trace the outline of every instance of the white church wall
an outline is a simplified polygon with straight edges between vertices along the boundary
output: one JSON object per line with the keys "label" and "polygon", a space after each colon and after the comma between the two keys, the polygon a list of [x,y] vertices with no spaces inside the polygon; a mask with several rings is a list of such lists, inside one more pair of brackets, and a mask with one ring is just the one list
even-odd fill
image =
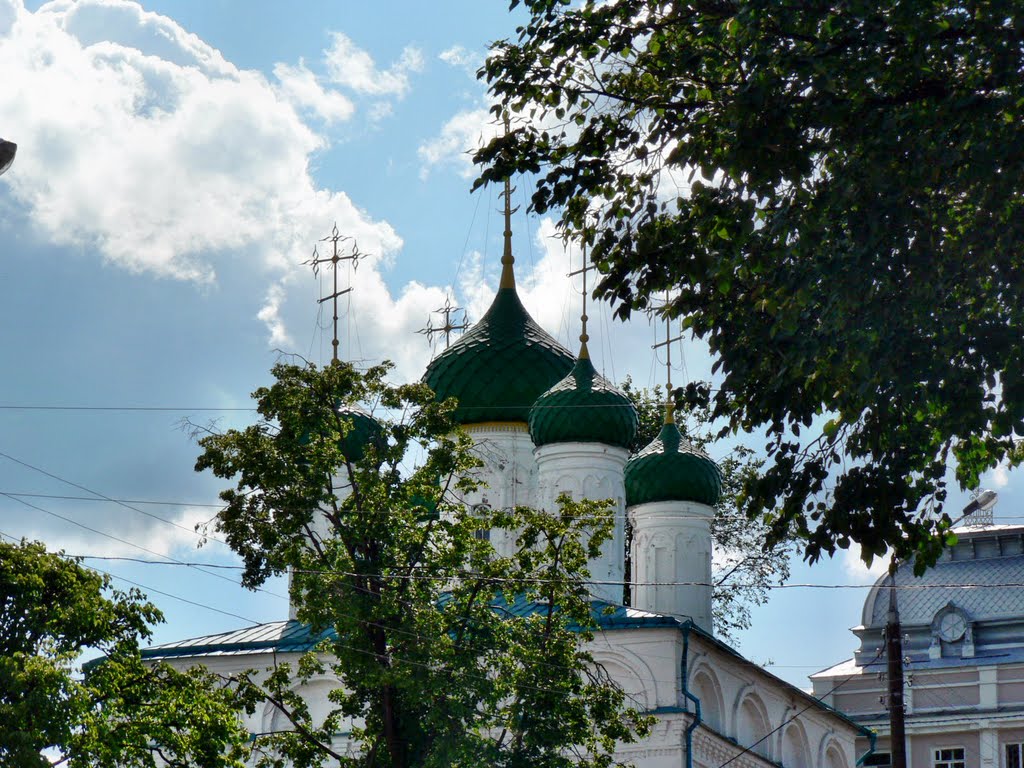
{"label": "white church wall", "polygon": [[629,507],[628,513],[634,532],[632,547],[634,605],[641,609],[691,620],[707,632],[713,632],[711,601],[711,547],[710,522],[714,510],[706,504],[682,501],[662,501]]}
{"label": "white church wall", "polygon": [[[466,495],[465,503],[471,507],[483,504],[490,508],[502,509],[517,506],[537,506],[537,466],[533,454],[533,445],[525,424],[514,423],[468,425],[464,427],[474,441],[473,454],[484,463],[471,474],[481,484],[478,489]],[[507,531],[491,531],[491,541],[499,556],[509,556],[514,550],[516,533]]]}
{"label": "white church wall", "polygon": [[624,449],[597,443],[557,443],[539,447],[534,452],[538,473],[537,497],[540,506],[549,511],[557,510],[557,498],[564,492],[576,499],[611,500],[614,526],[612,536],[602,545],[600,557],[590,563],[591,578],[595,582],[590,591],[596,598],[621,605],[625,578],[625,537],[624,468],[629,453]]}

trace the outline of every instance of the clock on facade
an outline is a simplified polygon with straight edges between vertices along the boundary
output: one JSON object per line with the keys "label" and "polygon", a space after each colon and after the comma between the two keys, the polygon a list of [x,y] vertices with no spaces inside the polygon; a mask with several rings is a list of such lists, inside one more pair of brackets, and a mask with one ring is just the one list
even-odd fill
{"label": "clock on facade", "polygon": [[938,629],[938,634],[941,640],[948,642],[954,642],[960,639],[965,633],[967,626],[965,618],[960,613],[948,613],[941,618]]}

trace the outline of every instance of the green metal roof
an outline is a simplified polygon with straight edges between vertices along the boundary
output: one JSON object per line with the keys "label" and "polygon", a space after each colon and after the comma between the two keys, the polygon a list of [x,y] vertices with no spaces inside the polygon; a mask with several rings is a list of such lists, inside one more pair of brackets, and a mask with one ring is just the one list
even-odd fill
{"label": "green metal roof", "polygon": [[539,396],[568,373],[573,365],[573,355],[549,335],[532,319],[522,304],[513,286],[499,289],[490,308],[479,322],[430,363],[423,378],[441,400],[454,396],[459,403],[454,417],[461,425],[495,421],[528,422],[530,407]]}
{"label": "green metal roof", "polygon": [[589,357],[581,357],[567,376],[538,398],[529,413],[529,427],[532,440],[536,446],[568,442],[593,442],[627,448],[638,430],[638,415],[630,399],[597,373]]}
{"label": "green metal roof", "polygon": [[[320,633],[313,633],[309,626],[294,619],[257,625],[241,629],[154,646],[141,650],[142,658],[149,660],[161,660],[173,658],[249,655],[268,653],[302,653],[310,650],[324,639],[332,640],[337,637],[333,629],[327,629]],[[601,630],[636,629],[659,627],[678,627],[681,621],[673,617],[596,600],[592,602],[592,615]],[[493,608],[510,617],[526,617],[546,613],[548,607],[546,603],[538,603],[520,595],[510,602],[500,599],[495,600]],[[438,603],[443,606],[449,596],[444,594]]]}
{"label": "green metal roof", "polygon": [[625,480],[626,502],[629,506],[659,501],[691,501],[714,505],[720,499],[722,482],[721,471],[712,459],[685,440],[674,423],[667,423],[663,427],[658,437],[627,463],[625,469]]}

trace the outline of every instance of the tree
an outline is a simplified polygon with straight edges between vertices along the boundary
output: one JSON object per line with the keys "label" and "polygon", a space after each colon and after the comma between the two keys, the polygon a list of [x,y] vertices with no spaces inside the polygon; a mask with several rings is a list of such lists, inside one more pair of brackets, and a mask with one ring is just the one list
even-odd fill
{"label": "tree", "polygon": [[[723,457],[715,457],[722,472],[722,495],[715,509],[711,531],[716,550],[724,556],[723,565],[715,572],[712,608],[716,634],[725,641],[736,643],[736,632],[750,627],[750,607],[765,604],[771,587],[784,583],[789,577],[789,557],[794,548],[792,540],[781,540],[766,548],[767,527],[761,520],[748,518],[742,511],[739,496],[744,485],[757,477],[764,462],[749,448],[737,444]],[[634,455],[656,438],[664,421],[665,395],[660,387],[637,389],[629,376],[620,386],[638,410],[639,430],[628,450]],[[710,432],[710,412],[707,406],[696,406],[676,412],[676,420],[681,432],[695,447],[706,452],[712,440]]]}
{"label": "tree", "polygon": [[919,569],[935,559],[948,536],[945,473],[952,467],[960,487],[975,488],[981,474],[1003,462],[1020,463],[1024,414],[1024,9],[1019,2],[967,3],[945,0],[826,3],[724,0],[584,2],[581,8],[559,0],[524,0],[529,17],[515,40],[498,42],[482,71],[501,110],[524,118],[476,156],[485,166],[478,184],[504,179],[515,170],[539,174],[531,205],[536,212],[557,211],[568,236],[586,235],[603,276],[596,293],[617,303],[620,316],[648,307],[653,294],[674,291],[668,311],[709,344],[722,379],[711,410],[734,431],[765,431],[770,463],[744,490],[748,512],[767,515],[774,541],[796,527],[809,560],[857,542],[867,561],[891,548],[903,560],[916,555]]}
{"label": "tree", "polygon": [[[254,672],[241,681],[242,688],[273,703],[290,723],[290,730],[257,738],[265,766],[286,758],[300,768],[330,759],[343,766],[608,766],[616,743],[632,741],[648,721],[627,707],[625,697],[582,647],[596,626],[586,589],[587,563],[610,533],[610,511],[605,505],[562,498],[562,511],[550,514],[525,508],[485,511],[468,509],[459,498],[474,486],[472,444],[451,419],[455,401],[437,403],[426,385],[389,386],[384,365],[360,374],[349,364],[335,362],[325,367],[280,363],[274,369],[275,383],[254,393],[262,420],[248,428],[204,436],[197,467],[236,482],[220,494],[227,507],[217,517],[216,528],[244,561],[243,584],[253,587],[290,568],[297,615],[325,640],[294,665],[277,664],[265,679]],[[328,671],[342,683],[328,695],[335,708],[322,722],[314,722],[296,687]],[[518,550],[500,558],[482,532],[493,528],[517,531]],[[355,408],[359,402],[374,402],[400,418],[388,423],[375,422]],[[346,756],[332,746],[334,734],[348,729],[359,746],[356,756]],[[422,457],[415,469],[405,465],[414,450]]]}
{"label": "tree", "polygon": [[[83,567],[77,560],[47,551],[42,543],[0,543],[0,765],[51,766],[48,751],[56,762],[76,768],[117,765],[127,768],[161,766],[216,768],[241,767],[248,736],[237,718],[245,703],[237,693],[199,667],[182,674],[162,665],[146,666],[141,661],[138,642],[150,636],[150,626],[163,618],[135,589],[125,593],[110,590],[110,578]],[[105,656],[83,677],[74,671],[85,651],[99,651]]]}

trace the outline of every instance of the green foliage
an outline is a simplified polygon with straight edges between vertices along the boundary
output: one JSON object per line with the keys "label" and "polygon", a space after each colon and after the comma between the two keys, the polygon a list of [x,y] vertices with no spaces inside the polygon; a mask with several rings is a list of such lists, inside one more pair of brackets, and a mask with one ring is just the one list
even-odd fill
{"label": "green foliage", "polygon": [[[139,641],[150,636],[150,626],[162,617],[135,589],[125,593],[110,590],[109,578],[81,566],[77,560],[47,552],[41,543],[0,544],[0,765],[50,766],[44,750],[61,755],[61,762],[75,768],[118,765],[127,768],[150,768],[159,765],[217,768],[241,767],[248,736],[237,719],[244,703],[237,693],[200,668],[181,674],[165,666],[145,667],[140,658]],[[82,653],[100,651],[105,657],[83,677],[75,672]]]}
{"label": "green foliage", "polygon": [[[586,591],[587,563],[611,532],[607,505],[564,499],[557,515],[526,509],[470,511],[460,500],[474,485],[471,472],[480,464],[470,452],[471,440],[453,422],[454,402],[437,403],[426,385],[388,386],[383,366],[360,374],[344,363],[322,367],[281,364],[274,367],[275,383],[254,393],[263,420],[247,429],[203,438],[197,467],[237,482],[221,495],[227,506],[217,519],[218,530],[245,559],[245,584],[258,585],[270,575],[292,569],[292,595],[300,619],[327,638],[295,665],[280,663],[267,674],[253,672],[241,682],[245,693],[272,701],[290,728],[256,739],[260,765],[314,766],[326,759],[343,766],[437,767],[460,766],[611,766],[615,743],[632,741],[647,725],[582,647],[596,626]],[[338,406],[375,401],[400,418],[384,425],[381,438],[355,463],[343,452],[351,421]],[[329,697],[334,709],[317,722],[296,690],[309,681],[336,681]],[[514,531],[519,545],[511,556],[499,557],[481,530]],[[336,734],[348,732],[357,747],[350,753],[337,745]],[[403,463],[415,452],[419,458],[414,470]]]}
{"label": "green foliage", "polygon": [[[766,603],[772,587],[783,583],[790,577],[789,559],[795,544],[790,538],[768,543],[768,528],[760,518],[748,518],[743,512],[740,497],[743,487],[757,479],[764,462],[745,446],[737,445],[724,456],[714,458],[722,473],[722,495],[715,509],[711,530],[716,552],[727,555],[727,565],[715,573],[712,609],[716,635],[726,642],[737,643],[737,632],[750,627],[750,608]],[[628,376],[620,387],[635,405],[639,416],[640,429],[629,451],[634,455],[656,438],[664,422],[666,399],[659,385],[652,390],[636,388]],[[692,402],[675,412],[676,421],[683,435],[696,447],[710,455],[712,441],[710,408],[706,403]]]}
{"label": "green foliage", "polygon": [[948,465],[966,489],[1001,461],[1018,464],[1024,419],[1024,9],[1015,1],[969,4],[948,0],[894,0],[842,3],[587,1],[580,7],[555,0],[524,0],[530,18],[516,40],[498,42],[482,72],[503,110],[531,119],[479,152],[483,184],[519,171],[539,174],[531,205],[537,212],[560,211],[568,235],[586,232],[604,278],[597,289],[626,316],[666,289],[675,292],[670,311],[709,344],[723,381],[712,408],[734,430],[766,433],[770,463],[744,490],[747,509],[769,521],[773,540],[797,530],[810,560],[858,542],[867,561],[891,548],[902,561],[915,556],[919,570],[936,559],[951,519],[942,513]]}

